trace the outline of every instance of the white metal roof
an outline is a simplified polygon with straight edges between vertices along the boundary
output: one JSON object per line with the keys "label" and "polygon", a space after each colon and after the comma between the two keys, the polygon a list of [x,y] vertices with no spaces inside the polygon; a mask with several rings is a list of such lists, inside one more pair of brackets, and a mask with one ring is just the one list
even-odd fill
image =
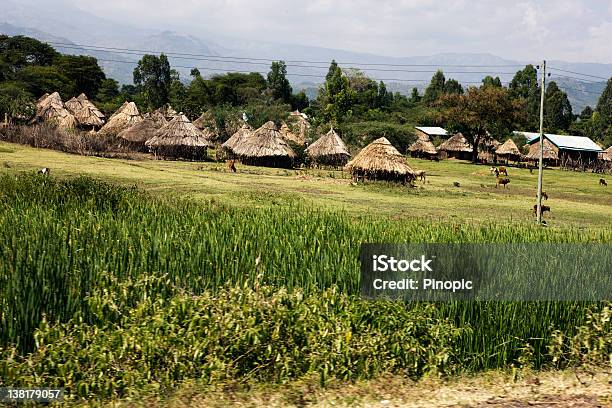
{"label": "white metal roof", "polygon": [[[544,136],[556,146],[561,149],[572,150],[592,151],[597,152],[602,152],[603,150],[594,142],[590,138],[582,136],[549,134],[545,132]],[[539,137],[539,133],[529,132],[514,132],[516,133],[523,134],[527,139],[527,143],[531,144],[537,141]]]}
{"label": "white metal roof", "polygon": [[448,134],[446,130],[440,127],[427,127],[417,126],[415,128],[429,135],[436,136],[447,136]]}

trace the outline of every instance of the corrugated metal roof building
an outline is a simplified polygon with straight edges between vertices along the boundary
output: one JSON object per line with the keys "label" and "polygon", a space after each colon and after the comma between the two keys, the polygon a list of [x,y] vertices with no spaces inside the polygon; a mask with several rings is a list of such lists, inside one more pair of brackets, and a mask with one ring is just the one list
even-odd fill
{"label": "corrugated metal roof building", "polygon": [[[588,137],[571,135],[561,135],[544,133],[544,136],[554,147],[558,153],[559,159],[562,163],[570,161],[578,161],[584,164],[595,161],[603,149]],[[529,132],[514,132],[523,135],[527,138],[527,145],[539,145],[539,133]]]}

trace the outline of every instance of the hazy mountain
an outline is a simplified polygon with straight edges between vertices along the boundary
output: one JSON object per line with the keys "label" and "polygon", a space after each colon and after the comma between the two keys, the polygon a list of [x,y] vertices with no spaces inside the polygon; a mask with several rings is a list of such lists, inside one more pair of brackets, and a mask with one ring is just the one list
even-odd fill
{"label": "hazy mountain", "polygon": [[[131,83],[134,66],[144,52],[166,52],[183,79],[188,79],[190,69],[197,66],[204,76],[228,71],[267,72],[271,59],[284,59],[288,65],[289,78],[296,89],[307,89],[310,95],[323,80],[332,58],[345,67],[359,67],[372,78],[384,80],[392,90],[407,93],[414,87],[424,89],[437,66],[444,66],[446,78],[455,78],[465,85],[478,84],[485,75],[499,76],[503,82],[509,81],[517,70],[522,68],[526,62],[510,60],[488,53],[471,54],[449,53],[426,56],[392,57],[327,48],[237,39],[215,33],[203,38],[181,33],[137,28],[99,17],[59,0],[53,6],[25,1],[0,0],[0,33],[26,35],[46,41],[64,53],[87,54],[98,58],[107,75],[123,83]],[[592,75],[586,82],[560,76],[579,77],[575,74],[552,70],[552,78],[567,92],[575,112],[579,112],[588,104],[594,107],[604,83],[591,83],[601,77],[608,78],[612,73],[612,64],[572,63],[561,61],[549,61],[550,67]],[[93,49],[93,47],[114,47],[119,49],[111,50]],[[452,65],[471,65],[474,67],[452,67]]]}

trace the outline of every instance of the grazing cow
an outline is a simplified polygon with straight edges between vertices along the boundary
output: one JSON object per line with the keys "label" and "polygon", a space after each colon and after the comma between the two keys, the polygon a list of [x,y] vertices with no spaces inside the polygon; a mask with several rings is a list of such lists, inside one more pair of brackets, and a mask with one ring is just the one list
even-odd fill
{"label": "grazing cow", "polygon": [[423,170],[418,170],[417,172],[416,170],[414,174],[415,178],[419,178],[424,184],[426,180],[426,172]]}
{"label": "grazing cow", "polygon": [[599,184],[601,186],[607,186],[607,183],[605,179],[601,178],[600,177]]}
{"label": "grazing cow", "polygon": [[50,169],[45,167],[45,168],[40,169],[38,172],[38,174],[47,175],[49,175],[51,170]]}
{"label": "grazing cow", "polygon": [[233,172],[235,173],[237,170],[235,166],[235,160],[229,160],[226,162],[228,171]]}
{"label": "grazing cow", "polygon": [[[542,197],[543,199],[548,200],[548,196],[546,192],[542,191]],[[537,192],[536,194],[536,199],[537,197]]]}
{"label": "grazing cow", "polygon": [[496,187],[497,189],[499,185],[503,185],[505,189],[507,185],[508,184],[510,183],[510,179],[508,178],[498,178],[497,180]]}
{"label": "grazing cow", "polygon": [[[548,211],[549,212],[551,211],[550,206],[544,205],[542,205],[541,208],[542,215],[546,212]],[[534,216],[537,216],[537,205],[536,203],[533,207],[533,212]]]}

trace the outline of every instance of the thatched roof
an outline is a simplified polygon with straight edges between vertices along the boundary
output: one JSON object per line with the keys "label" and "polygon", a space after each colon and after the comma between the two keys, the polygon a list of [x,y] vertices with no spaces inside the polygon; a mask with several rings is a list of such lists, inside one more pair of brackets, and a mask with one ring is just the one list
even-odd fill
{"label": "thatched roof", "polygon": [[283,157],[293,158],[297,156],[276,128],[274,122],[269,121],[261,127],[253,132],[246,133],[236,145],[231,149],[237,156],[248,158]]}
{"label": "thatched roof", "polygon": [[457,152],[471,152],[473,151],[472,147],[462,133],[457,133],[444,142],[438,147],[438,151]]}
{"label": "thatched roof", "polygon": [[507,139],[503,144],[496,149],[496,154],[500,156],[504,156],[508,155],[513,156],[519,156],[521,155],[520,151],[513,140],[511,139]]}
{"label": "thatched roof", "polygon": [[316,160],[318,158],[336,156],[341,156],[350,157],[350,154],[344,142],[332,127],[329,132],[322,136],[307,148],[305,151],[308,156]]}
{"label": "thatched roof", "polygon": [[292,131],[287,124],[283,121],[281,125],[281,127],[279,131],[284,139],[290,142],[296,143],[296,144],[300,145],[304,145],[305,143],[305,139],[303,134],[297,134],[292,132]]}
{"label": "thatched roof", "polygon": [[40,97],[37,107],[37,111],[35,119],[54,123],[58,128],[65,129],[71,129],[76,127],[77,121],[75,117],[65,107],[58,92],[55,92],[45,98]]}
{"label": "thatched roof", "polygon": [[191,123],[187,117],[180,112],[177,116],[166,125],[157,131],[154,136],[145,143],[145,145],[152,148],[161,147],[212,147],[212,144],[193,123]]}
{"label": "thatched roof", "polygon": [[38,108],[38,105],[42,103],[46,98],[50,96],[48,93],[44,93],[37,101],[36,104]]}
{"label": "thatched roof", "polygon": [[374,141],[361,150],[346,166],[345,169],[352,173],[354,172],[371,173],[391,173],[399,175],[413,175],[414,171],[406,162],[405,158],[384,136]]}
{"label": "thatched roof", "polygon": [[205,128],[210,128],[214,130],[216,130],[216,119],[215,121],[214,113],[210,110],[207,111],[202,113],[197,119],[193,121],[193,123],[197,128],[201,130]]}
{"label": "thatched roof", "polygon": [[138,123],[143,119],[139,112],[137,107],[134,102],[128,102],[126,101],[109,119],[107,123],[100,129],[99,133],[107,135],[116,135],[122,131],[131,127]]}
{"label": "thatched roof", "polygon": [[165,104],[165,105],[161,107],[154,111],[155,112],[159,113],[164,116],[167,121],[171,121],[172,119],[178,115],[178,111],[174,110],[170,104]]}
{"label": "thatched roof", "polygon": [[253,130],[253,128],[247,124],[244,124],[241,128],[230,137],[226,142],[222,144],[222,148],[228,149],[233,152],[233,148],[241,143],[243,139],[249,135]]}
{"label": "thatched roof", "polygon": [[[557,149],[546,137],[544,140],[543,159],[554,160],[558,160],[558,154]],[[539,141],[530,146],[529,152],[526,157],[531,160],[539,160],[540,148]]]}
{"label": "thatched roof", "polygon": [[425,140],[424,138],[420,138],[407,149],[411,152],[416,152],[431,155],[436,155],[437,153],[436,149],[434,145],[430,140]]}
{"label": "thatched roof", "polygon": [[601,153],[600,158],[605,161],[612,161],[612,146],[609,147]]}
{"label": "thatched roof", "polygon": [[133,143],[144,143],[155,135],[157,131],[168,123],[165,117],[159,112],[156,111],[152,113],[148,113],[143,116],[143,120],[131,127],[120,132],[117,136]]}
{"label": "thatched roof", "polygon": [[74,115],[77,120],[78,124],[86,126],[102,126],[105,122],[105,115],[91,102],[90,102],[85,94],[81,93],[78,97],[74,97],[65,103],[66,108]]}

